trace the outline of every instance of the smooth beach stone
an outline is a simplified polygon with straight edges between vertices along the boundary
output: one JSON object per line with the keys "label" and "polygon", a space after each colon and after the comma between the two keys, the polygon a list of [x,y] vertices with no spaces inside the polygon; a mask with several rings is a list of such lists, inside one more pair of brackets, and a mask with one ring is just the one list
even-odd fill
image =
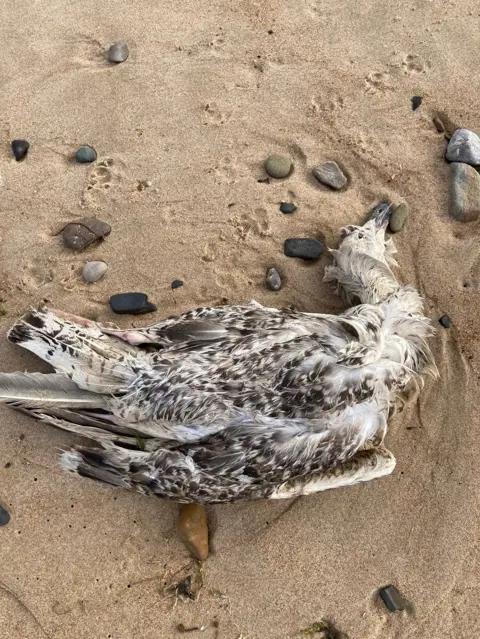
{"label": "smooth beach stone", "polygon": [[379,589],[378,593],[387,608],[390,612],[401,611],[406,608],[406,603],[404,599],[395,586],[391,585],[386,586],[386,587]]}
{"label": "smooth beach stone", "polygon": [[110,297],[110,306],[113,312],[119,314],[130,314],[137,315],[156,311],[157,307],[148,301],[148,297],[146,294],[133,292],[125,293],[115,294]]}
{"label": "smooth beach stone", "polygon": [[97,154],[95,150],[91,146],[83,145],[78,148],[75,154],[75,158],[76,162],[81,163],[90,163],[94,162],[97,158]]}
{"label": "smooth beach stone", "polygon": [[0,526],[4,526],[8,524],[10,520],[10,515],[8,511],[0,505]]}
{"label": "smooth beach stone", "polygon": [[110,46],[108,53],[108,60],[113,63],[121,63],[127,60],[129,56],[129,51],[128,47],[125,42],[120,41]]}
{"label": "smooth beach stone", "polygon": [[204,505],[192,503],[182,505],[178,525],[178,533],[181,540],[192,555],[192,556],[201,561],[206,561],[209,551],[207,518]]}
{"label": "smooth beach stone", "polygon": [[280,211],[283,213],[287,214],[291,214],[296,211],[297,207],[294,203],[284,202],[283,201],[280,205]]}
{"label": "smooth beach stone", "polygon": [[409,206],[405,203],[400,203],[394,210],[390,218],[389,224],[389,228],[392,233],[396,233],[402,230],[408,216],[409,210]]}
{"label": "smooth beach stone", "polygon": [[68,224],[62,230],[63,241],[65,246],[78,251],[83,249],[91,243],[102,239],[111,232],[111,227],[106,223],[95,218],[81,218]]}
{"label": "smooth beach stone", "polygon": [[456,219],[462,222],[469,222],[477,220],[480,214],[480,176],[476,170],[467,164],[456,162],[450,163],[451,181],[451,202],[450,211],[452,216]]}
{"label": "smooth beach stone", "polygon": [[269,156],[265,162],[265,169],[268,174],[272,177],[278,179],[283,178],[288,176],[292,168],[292,163],[290,158],[286,156],[277,155],[273,155]]}
{"label": "smooth beach stone", "polygon": [[300,258],[306,260],[314,260],[318,258],[325,249],[324,245],[316,239],[312,238],[290,238],[285,241],[284,246],[284,252],[286,256]]}
{"label": "smooth beach stone", "polygon": [[171,286],[172,290],[174,290],[183,286],[184,284],[185,283],[181,280],[178,280],[176,279],[172,281]]}
{"label": "smooth beach stone", "polygon": [[459,129],[454,132],[448,144],[446,155],[446,159],[451,162],[456,162],[465,163],[474,166],[480,165],[480,137],[472,131],[465,129]]}
{"label": "smooth beach stone", "polygon": [[276,269],[272,267],[267,271],[266,280],[266,284],[269,289],[273,291],[279,291],[282,285],[281,277],[279,273]]}
{"label": "smooth beach stone", "polygon": [[28,152],[30,145],[28,141],[21,139],[16,139],[11,142],[11,150],[17,162],[25,158]]}
{"label": "smooth beach stone", "polygon": [[448,315],[444,315],[439,319],[439,324],[440,322],[441,326],[447,329],[451,328],[452,324],[452,321]]}
{"label": "smooth beach stone", "polygon": [[421,106],[423,100],[422,96],[414,96],[411,98],[412,110],[415,111]]}
{"label": "smooth beach stone", "polygon": [[326,185],[335,190],[341,190],[347,183],[347,178],[339,167],[336,162],[330,161],[313,168],[312,173],[317,180],[323,184]]}
{"label": "smooth beach stone", "polygon": [[85,264],[82,271],[82,275],[85,282],[92,283],[96,282],[102,278],[106,272],[108,268],[107,264],[102,261],[90,261]]}

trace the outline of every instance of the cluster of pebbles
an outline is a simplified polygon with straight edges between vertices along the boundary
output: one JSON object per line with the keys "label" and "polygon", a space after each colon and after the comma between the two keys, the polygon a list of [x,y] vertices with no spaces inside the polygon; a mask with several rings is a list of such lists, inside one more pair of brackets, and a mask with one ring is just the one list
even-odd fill
{"label": "cluster of pebbles", "polygon": [[[337,162],[331,160],[324,163],[314,166],[311,172],[316,181],[334,191],[343,191],[348,185],[350,180],[345,170],[340,167]],[[325,250],[323,243],[316,238],[301,238],[287,238],[284,243],[284,252],[286,256],[311,261],[317,260]],[[294,167],[291,158],[283,155],[273,154],[265,159],[264,168],[269,177],[260,179],[259,182],[265,182],[271,178],[279,180],[287,178],[293,173]],[[409,210],[407,203],[401,203],[394,207],[389,226],[390,232],[396,233],[402,230],[408,216]],[[267,288],[273,291],[278,291],[282,286],[281,276],[278,270],[273,266],[268,268],[265,280]],[[289,215],[294,214],[298,207],[296,203],[283,201],[280,204],[280,212]]]}
{"label": "cluster of pebbles", "polygon": [[457,129],[450,138],[446,151],[445,158],[450,164],[451,188],[451,215],[457,220],[465,223],[476,221],[480,214],[480,137],[475,133],[466,129]]}

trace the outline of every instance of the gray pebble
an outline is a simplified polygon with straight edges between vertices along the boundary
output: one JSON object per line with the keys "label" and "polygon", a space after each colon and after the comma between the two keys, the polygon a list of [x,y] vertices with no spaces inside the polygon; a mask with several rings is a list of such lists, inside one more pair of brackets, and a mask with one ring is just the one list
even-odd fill
{"label": "gray pebble", "polygon": [[8,524],[10,520],[10,515],[8,511],[0,505],[0,526],[4,526]]}
{"label": "gray pebble", "polygon": [[316,239],[310,238],[292,238],[286,240],[284,244],[284,252],[286,256],[300,258],[306,260],[315,260],[321,255],[325,248],[321,242]]}
{"label": "gray pebble", "polygon": [[267,288],[273,291],[277,291],[281,289],[282,283],[281,278],[279,272],[273,267],[268,270],[266,277],[266,282]]}
{"label": "gray pebble", "polygon": [[96,282],[102,278],[107,271],[108,267],[106,263],[102,261],[90,261],[85,264],[83,268],[82,275],[85,282],[91,283]]}
{"label": "gray pebble", "polygon": [[453,162],[450,165],[451,179],[451,215],[456,219],[463,222],[469,222],[477,220],[480,214],[480,176],[475,169],[467,164],[461,163]]}
{"label": "gray pebble", "polygon": [[16,160],[19,161],[25,158],[28,152],[30,146],[29,142],[23,139],[16,139],[11,142],[11,146],[12,152]]}
{"label": "gray pebble", "polygon": [[337,164],[332,161],[319,165],[313,168],[312,172],[315,178],[324,185],[326,185],[335,190],[341,190],[347,183],[347,178]]}
{"label": "gray pebble", "polygon": [[451,328],[452,324],[452,321],[448,315],[444,315],[440,318],[439,322],[441,325],[443,327],[447,329]]}
{"label": "gray pebble", "polygon": [[97,159],[97,155],[96,151],[92,147],[84,145],[85,146],[80,146],[77,150],[75,154],[75,160],[79,163],[92,163]]}
{"label": "gray pebble", "polygon": [[296,211],[297,207],[294,203],[284,202],[283,201],[280,205],[280,211],[283,213],[287,214],[291,214]]}
{"label": "gray pebble", "polygon": [[292,167],[292,163],[290,158],[286,156],[276,155],[275,154],[269,156],[265,162],[265,169],[268,174],[272,177],[279,179],[287,177],[291,171]]}
{"label": "gray pebble", "polygon": [[387,608],[390,612],[401,611],[406,608],[406,603],[404,599],[396,587],[392,585],[387,586],[382,588],[378,590],[379,595]]}
{"label": "gray pebble", "polygon": [[389,228],[392,233],[396,233],[402,230],[407,218],[409,211],[409,206],[405,203],[400,203],[395,209],[392,214],[390,218],[389,224]]}
{"label": "gray pebble", "polygon": [[446,157],[450,162],[460,162],[476,166],[480,165],[480,137],[473,132],[466,129],[459,129],[455,131],[450,140],[447,148]]}
{"label": "gray pebble", "polygon": [[128,47],[125,42],[121,41],[111,45],[108,51],[108,60],[113,63],[121,63],[126,61],[129,56],[129,51]]}

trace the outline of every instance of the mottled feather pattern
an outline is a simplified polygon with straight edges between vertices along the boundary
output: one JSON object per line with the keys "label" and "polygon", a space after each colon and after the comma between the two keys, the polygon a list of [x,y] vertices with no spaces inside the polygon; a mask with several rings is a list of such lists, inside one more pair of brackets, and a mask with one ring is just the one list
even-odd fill
{"label": "mottled feather pattern", "polygon": [[[385,239],[386,212],[384,208],[362,227],[347,227],[340,249],[332,252],[333,264],[326,269],[326,280],[334,283],[347,301],[356,305],[337,316],[263,307],[254,301],[247,305],[196,309],[145,328],[126,330],[111,328],[44,309],[32,310],[10,330],[9,338],[48,361],[58,373],[46,377],[58,377],[72,385],[56,391],[56,402],[27,394],[30,381],[18,377],[7,380],[3,400],[41,421],[96,441],[101,448],[79,448],[62,456],[62,467],[101,481],[182,502],[211,503],[236,500],[285,497],[368,480],[392,472],[396,460],[381,445],[386,434],[388,416],[414,385],[421,385],[421,375],[437,372],[426,340],[431,333],[430,321],[423,316],[421,296],[411,287],[401,287],[392,273],[394,246]],[[74,390],[100,401],[84,407],[73,401]]]}

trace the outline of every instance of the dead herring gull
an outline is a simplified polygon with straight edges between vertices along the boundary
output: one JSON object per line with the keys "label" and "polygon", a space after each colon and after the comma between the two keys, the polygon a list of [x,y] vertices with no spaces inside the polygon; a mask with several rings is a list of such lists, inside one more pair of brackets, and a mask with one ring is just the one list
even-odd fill
{"label": "dead herring gull", "polygon": [[96,441],[96,447],[79,446],[61,455],[63,469],[118,486],[180,502],[217,503],[244,499],[285,498],[368,481],[392,473],[396,458],[383,445],[389,415],[422,385],[422,375],[437,373],[426,339],[432,332],[429,320],[422,314],[422,300],[415,288],[400,285],[392,273],[394,246],[384,235],[390,216],[390,205],[380,204],[365,225],[346,227],[339,250],[332,250],[333,264],[327,267],[325,277],[351,307],[339,316],[264,307],[255,302],[242,306],[197,309],[144,328],[118,331],[68,314],[40,308],[29,312],[10,329],[9,339],[41,357],[55,369],[55,374],[25,373],[0,374],[0,401],[41,421]]}

